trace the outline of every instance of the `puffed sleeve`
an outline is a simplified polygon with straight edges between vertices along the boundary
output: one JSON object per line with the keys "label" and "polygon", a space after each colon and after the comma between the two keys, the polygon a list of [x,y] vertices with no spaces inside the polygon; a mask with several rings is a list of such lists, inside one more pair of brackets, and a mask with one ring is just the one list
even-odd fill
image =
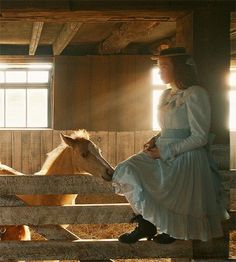
{"label": "puffed sleeve", "polygon": [[207,92],[201,87],[197,86],[193,86],[186,90],[186,105],[188,118],[190,129],[190,136],[178,142],[165,145],[159,145],[161,159],[165,160],[169,160],[173,159],[180,154],[185,152],[190,151],[202,146],[206,145],[208,141],[208,137],[210,126],[210,107],[209,98]]}

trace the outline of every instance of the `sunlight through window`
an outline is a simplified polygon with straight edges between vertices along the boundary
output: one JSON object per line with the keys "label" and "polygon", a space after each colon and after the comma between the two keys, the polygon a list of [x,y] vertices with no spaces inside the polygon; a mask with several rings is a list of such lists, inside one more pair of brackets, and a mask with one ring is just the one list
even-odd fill
{"label": "sunlight through window", "polygon": [[229,116],[229,125],[230,131],[236,131],[236,121],[235,117],[236,113],[236,68],[231,68],[229,78],[229,83],[230,87],[229,96],[230,109]]}
{"label": "sunlight through window", "polygon": [[160,96],[162,92],[166,87],[160,77],[159,70],[159,69],[156,65],[152,70],[152,85],[154,86],[153,95],[153,99],[152,104],[153,106],[152,111],[153,115],[152,120],[153,126],[153,130],[160,130],[160,128],[157,117],[157,108],[159,101]]}
{"label": "sunlight through window", "polygon": [[0,128],[44,128],[49,126],[49,101],[50,79],[52,64],[0,64]]}
{"label": "sunlight through window", "polygon": [[7,115],[6,121],[6,125],[9,127],[19,127],[26,126],[25,120],[26,106],[26,94],[25,96],[26,90],[24,89],[16,89],[18,90],[12,89],[7,89],[6,92],[6,117]]}

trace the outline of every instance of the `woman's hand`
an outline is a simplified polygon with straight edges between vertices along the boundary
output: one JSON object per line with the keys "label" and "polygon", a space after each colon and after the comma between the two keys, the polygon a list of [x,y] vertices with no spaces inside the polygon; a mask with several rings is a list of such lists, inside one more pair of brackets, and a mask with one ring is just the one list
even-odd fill
{"label": "woman's hand", "polygon": [[148,142],[144,144],[143,148],[144,152],[146,150],[148,150],[155,147],[155,143],[156,137],[152,137]]}
{"label": "woman's hand", "polygon": [[152,147],[154,148],[147,149],[143,151],[149,156],[154,159],[159,159],[160,157],[160,152],[158,148],[156,147]]}

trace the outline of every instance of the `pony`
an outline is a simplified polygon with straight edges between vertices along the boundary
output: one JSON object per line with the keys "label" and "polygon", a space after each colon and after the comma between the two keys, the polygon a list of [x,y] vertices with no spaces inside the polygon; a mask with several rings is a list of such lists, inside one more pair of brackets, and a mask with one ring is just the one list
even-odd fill
{"label": "pony", "polygon": [[[47,158],[39,172],[35,173],[35,175],[61,175],[72,174],[77,175],[83,173],[88,173],[94,176],[102,178],[107,181],[111,181],[112,175],[114,171],[113,167],[106,161],[102,155],[101,150],[89,138],[89,133],[85,130],[79,130],[68,136],[60,133],[62,143],[52,151],[47,154]],[[44,205],[48,206],[59,205],[73,205],[78,194],[71,194],[61,195],[16,195],[30,206],[35,206]],[[0,226],[0,240],[30,240],[31,238],[28,226],[23,225],[21,226]],[[23,175],[23,173],[17,171],[12,168],[2,164],[0,164],[0,174]]]}

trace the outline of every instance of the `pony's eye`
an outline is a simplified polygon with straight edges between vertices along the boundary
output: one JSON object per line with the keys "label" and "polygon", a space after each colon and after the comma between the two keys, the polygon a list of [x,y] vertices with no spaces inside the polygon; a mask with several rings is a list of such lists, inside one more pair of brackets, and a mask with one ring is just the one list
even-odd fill
{"label": "pony's eye", "polygon": [[90,151],[85,151],[87,152],[84,152],[81,154],[83,158],[86,158],[88,156],[89,152]]}

